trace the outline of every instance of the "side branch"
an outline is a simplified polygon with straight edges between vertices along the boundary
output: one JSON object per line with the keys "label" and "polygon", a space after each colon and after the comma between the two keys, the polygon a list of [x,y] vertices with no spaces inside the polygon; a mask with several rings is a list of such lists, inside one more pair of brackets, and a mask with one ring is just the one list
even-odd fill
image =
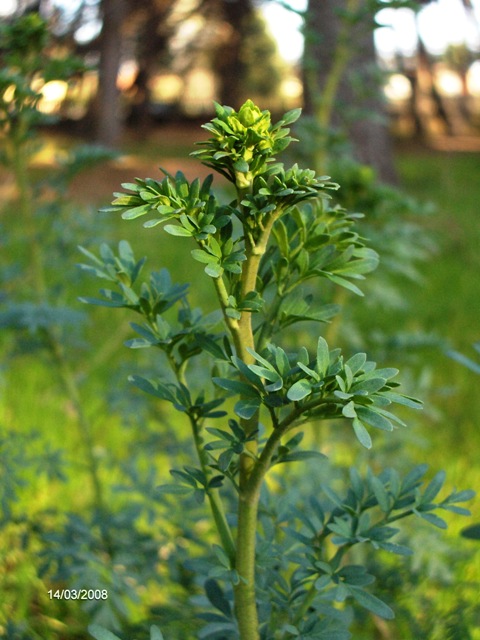
{"label": "side branch", "polygon": [[[236,551],[234,540],[226,518],[224,507],[218,489],[207,488],[206,493],[209,501],[210,507],[221,542],[223,548],[233,566],[235,561]],[[212,475],[207,455],[203,446],[203,439],[200,433],[198,422],[190,415],[190,420],[196,449],[202,470],[208,480]]]}

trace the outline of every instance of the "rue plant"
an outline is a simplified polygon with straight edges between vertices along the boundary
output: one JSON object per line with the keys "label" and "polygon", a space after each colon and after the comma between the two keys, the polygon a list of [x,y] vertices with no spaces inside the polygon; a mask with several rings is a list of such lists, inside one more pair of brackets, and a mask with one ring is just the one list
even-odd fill
{"label": "rue plant", "polygon": [[447,524],[432,511],[442,509],[468,515],[457,503],[472,498],[472,491],[454,492],[441,500],[437,499],[445,478],[442,471],[424,486],[425,464],[402,477],[393,469],[363,474],[352,468],[349,489],[341,495],[327,483],[305,508],[271,508],[265,479],[276,465],[317,458],[320,466],[324,453],[300,449],[303,426],[315,433],[315,442],[321,442],[320,424],[334,421],[355,446],[372,447],[371,429],[390,432],[405,423],[391,411],[393,404],[418,410],[420,402],[399,392],[395,368],[380,368],[363,353],[343,355],[319,334],[312,345],[298,347],[293,332],[299,323],[327,323],[339,310],[327,301],[330,288],[342,287],[362,296],[358,283],[377,266],[378,257],[354,228],[359,217],[331,204],[330,194],[339,188],[330,178],[296,166],[287,169],[275,159],[292,141],[288,126],[301,115],[297,109],[273,124],[270,114],[248,100],[238,111],[217,104],[215,118],[203,127],[210,135],[193,155],[234,185],[234,200],[224,204],[212,190],[212,176],[191,182],[180,172],[158,180],[147,178],[124,184],[108,210],[130,221],[145,217],[144,227],[154,229],[161,225],[166,233],[191,244],[191,255],[211,281],[219,305],[216,312],[205,314],[189,304],[188,284],[174,284],[166,268],[140,280],[145,260],[137,261],[128,242],[120,241],[117,252],[102,244],[99,257],[82,248],[89,262],[81,268],[111,283],[99,299],[83,298],[85,302],[133,310],[141,320],[131,326],[138,335],[127,343],[131,348],[155,348],[163,358],[162,373],[158,378],[131,377],[134,385],[176,408],[190,425],[198,460],[171,472],[174,482],[159,487],[160,492],[206,499],[219,537],[215,552],[218,562],[205,579],[205,593],[216,610],[203,615],[208,625],[199,633],[202,638],[276,639],[293,637],[330,639],[350,637],[350,601],[382,618],[393,618],[392,609],[368,590],[374,579],[351,553],[358,544],[402,555],[411,553],[407,547],[392,540],[399,530],[392,523],[413,515],[443,529]]}

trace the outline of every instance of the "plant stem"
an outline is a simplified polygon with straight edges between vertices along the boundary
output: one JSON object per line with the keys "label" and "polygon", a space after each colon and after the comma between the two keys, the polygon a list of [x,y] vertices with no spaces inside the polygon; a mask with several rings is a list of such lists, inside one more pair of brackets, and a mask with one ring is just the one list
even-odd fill
{"label": "plant stem", "polygon": [[[218,489],[212,488],[207,488],[206,492],[212,513],[222,546],[230,561],[233,567],[235,561],[236,552],[234,540],[226,518],[224,507]],[[202,470],[208,480],[213,476],[209,463],[208,457],[203,445],[203,438],[200,432],[200,424],[190,415],[190,420],[196,449]]]}
{"label": "plant stem", "polygon": [[[94,452],[94,441],[91,423],[84,412],[81,398],[77,383],[64,354],[62,346],[54,334],[47,330],[45,334],[45,338],[56,365],[59,376],[66,393],[74,408],[77,418],[81,437],[83,441],[89,474],[91,479],[95,504],[98,511],[105,514],[107,509],[102,483],[100,477],[98,461]],[[101,524],[101,534],[105,550],[111,556],[113,552],[113,544],[107,527]],[[101,523],[105,520],[102,516]]]}
{"label": "plant stem", "polygon": [[314,601],[319,592],[316,588],[314,582],[308,590],[305,595],[303,602],[299,608],[293,622],[294,625],[298,625],[302,620],[304,616],[308,613],[310,607]]}
{"label": "plant stem", "polygon": [[255,592],[255,549],[259,494],[259,487],[252,491],[246,491],[241,482],[240,489],[238,516],[237,554],[235,567],[241,579],[234,589],[235,607],[235,613],[238,623],[241,640],[259,640],[259,626]]}
{"label": "plant stem", "polygon": [[[247,451],[241,455],[239,463],[240,469],[238,519],[235,566],[240,578],[238,584],[234,586],[235,613],[238,623],[241,640],[259,640],[259,625],[255,592],[255,555],[259,497],[264,474],[260,476],[257,482],[250,481],[257,465],[255,459],[259,442],[255,439],[247,443]],[[241,296],[245,297],[248,292],[256,290],[256,282],[261,259],[265,252],[272,227],[276,218],[282,212],[278,211],[276,215],[270,214],[263,229],[258,242],[254,243],[245,226],[244,231],[246,250],[246,259],[242,272],[240,286]],[[248,349],[255,349],[252,323],[252,314],[244,311],[235,325],[225,313],[228,295],[223,282],[218,278],[215,283],[218,296],[238,355],[246,364],[253,363],[254,359]],[[258,428],[258,413],[251,418],[241,420],[242,426],[248,435]]]}
{"label": "plant stem", "polygon": [[[235,545],[231,530],[227,521],[223,504],[218,489],[212,488],[207,488],[206,493],[208,498],[211,511],[222,546],[230,561],[233,567],[235,561]],[[195,447],[201,468],[207,480],[207,485],[213,474],[209,462],[208,455],[205,451],[203,437],[201,433],[201,427],[197,419],[189,413],[189,416]],[[168,361],[179,383],[187,387],[187,381],[185,375],[185,368],[186,362],[179,366],[171,355],[167,356]]]}
{"label": "plant stem", "polygon": [[243,342],[240,335],[240,329],[238,320],[228,315],[227,310],[229,306],[229,300],[228,302],[229,295],[222,277],[214,278],[213,281],[221,307],[224,316],[225,322],[230,332],[237,353],[242,359],[249,355],[245,350]]}
{"label": "plant stem", "polygon": [[244,233],[245,237],[246,259],[242,273],[241,284],[241,294],[244,296],[251,291],[256,291],[256,282],[261,259],[265,253],[272,229],[275,222],[283,213],[283,209],[278,206],[276,210],[266,215],[260,236],[256,242],[252,240],[250,234]]}
{"label": "plant stem", "polygon": [[[298,625],[309,610],[316,598],[319,592],[315,585],[314,581],[306,592],[302,602],[293,621],[293,625]],[[330,562],[332,566],[339,565],[344,555],[351,545],[347,545],[339,548]]]}
{"label": "plant stem", "polygon": [[260,456],[253,464],[248,476],[240,474],[240,498],[238,516],[237,550],[236,568],[240,576],[240,581],[234,590],[235,598],[235,610],[240,632],[240,640],[259,640],[258,619],[255,596],[255,548],[260,490],[273,458],[285,430],[277,429],[270,435]]}
{"label": "plant stem", "polygon": [[[235,612],[239,628],[241,640],[259,640],[259,625],[255,592],[255,559],[256,537],[260,491],[270,460],[282,435],[276,435],[268,449],[268,442],[260,459],[257,459],[258,439],[251,439],[246,446],[246,451],[240,455],[239,466],[239,499],[235,567],[241,579],[234,588]],[[283,212],[279,209],[266,215],[258,239],[254,240],[246,223],[244,223],[244,232],[246,259],[243,265],[240,283],[240,294],[243,299],[250,291],[256,291],[257,278],[261,260],[266,250],[271,231],[275,221]],[[254,363],[254,358],[249,351],[255,349],[251,312],[243,312],[238,320],[232,319],[227,313],[229,295],[222,277],[214,279],[217,295],[238,356],[246,364]],[[249,419],[242,419],[241,424],[247,435],[258,430],[258,412]],[[237,201],[241,202],[240,195]]]}

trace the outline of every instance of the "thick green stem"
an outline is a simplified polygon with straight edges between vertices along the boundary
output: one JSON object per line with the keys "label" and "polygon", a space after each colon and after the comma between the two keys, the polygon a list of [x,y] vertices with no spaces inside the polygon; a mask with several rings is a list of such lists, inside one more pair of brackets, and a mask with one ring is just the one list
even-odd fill
{"label": "thick green stem", "polygon": [[[257,522],[259,492],[247,493],[245,489],[254,461],[251,456],[256,456],[257,448],[257,442],[252,440],[248,444],[248,453],[243,453],[240,457],[239,501],[235,567],[241,579],[234,589],[235,605],[235,612],[239,627],[241,640],[259,640],[259,626],[255,594],[255,541]],[[254,341],[251,318],[251,313],[243,313],[240,321],[233,321],[226,313],[228,301],[228,295],[223,280],[216,278],[215,283],[217,292],[224,314],[227,326],[230,331],[237,354],[245,363],[253,362],[253,358],[246,348],[254,348]],[[252,252],[247,257],[246,268],[242,275],[242,284],[241,289],[243,293],[254,290],[260,257],[255,257],[252,264]],[[242,426],[247,433],[254,431],[258,425],[258,415],[248,420],[241,420]]]}
{"label": "thick green stem", "polygon": [[[260,459],[256,460],[258,444],[256,440],[249,443],[248,452],[254,455],[242,454],[240,461],[240,488],[238,520],[236,568],[241,580],[235,587],[235,612],[239,627],[241,640],[259,640],[259,627],[255,593],[255,557],[258,510],[260,491],[268,466],[264,464],[267,457],[264,450]],[[277,211],[266,218],[264,226],[258,242],[253,243],[247,233],[245,233],[247,258],[242,272],[241,289],[242,296],[256,289],[256,281],[261,260],[266,250],[270,234],[274,223],[282,211]],[[251,313],[243,313],[239,323],[239,339],[242,345],[242,351],[246,352],[246,347],[255,348]],[[258,414],[250,420],[241,423],[248,434],[258,428]],[[247,350],[244,360],[248,363],[254,360]]]}
{"label": "thick green stem", "polygon": [[260,456],[253,464],[248,476],[241,474],[240,497],[238,517],[237,552],[236,567],[241,580],[235,588],[235,610],[240,632],[240,639],[245,640],[259,640],[258,619],[255,595],[255,548],[260,492],[265,477],[283,434],[282,430],[275,430],[270,436]]}
{"label": "thick green stem", "polygon": [[[239,500],[235,566],[240,578],[239,583],[234,587],[235,613],[239,627],[241,640],[259,640],[259,625],[255,593],[255,559],[256,537],[260,491],[274,448],[270,453],[263,451],[260,459],[257,458],[258,442],[255,438],[247,443],[245,452],[241,454],[239,464]],[[254,241],[247,224],[244,222],[244,232],[246,256],[242,271],[240,283],[240,292],[242,299],[250,292],[256,290],[257,278],[261,260],[265,253],[272,228],[276,219],[283,213],[279,209],[266,216],[258,238]],[[238,356],[245,364],[253,363],[254,359],[249,350],[255,349],[255,343],[252,324],[252,314],[244,311],[238,320],[233,319],[227,314],[229,294],[222,278],[215,278],[214,283],[219,301]],[[251,434],[258,429],[258,412],[252,418],[240,420],[246,434]]]}
{"label": "thick green stem", "polygon": [[251,291],[256,291],[256,282],[261,259],[265,253],[273,226],[275,222],[283,213],[282,209],[278,208],[273,212],[266,215],[264,221],[263,228],[258,241],[254,242],[248,233],[245,233],[246,255],[247,259],[244,264],[241,282],[241,292],[243,297]]}
{"label": "thick green stem", "polygon": [[259,640],[259,625],[255,593],[255,550],[258,510],[259,488],[255,491],[246,491],[241,488],[239,501],[236,568],[241,579],[234,589],[235,607],[235,613],[238,623],[241,640]]}
{"label": "thick green stem", "polygon": [[259,497],[261,488],[281,439],[286,429],[277,429],[271,433],[260,456],[254,463],[248,476],[241,476],[241,482],[237,546],[237,558],[236,567],[241,580],[235,588],[235,609],[240,631],[241,640],[255,640],[259,639],[258,628],[258,620],[255,597],[255,542],[257,526]]}

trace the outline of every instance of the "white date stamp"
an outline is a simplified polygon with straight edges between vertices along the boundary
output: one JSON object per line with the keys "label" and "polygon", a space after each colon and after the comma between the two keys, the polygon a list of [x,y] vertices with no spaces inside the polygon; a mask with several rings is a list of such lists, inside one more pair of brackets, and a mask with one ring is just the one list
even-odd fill
{"label": "white date stamp", "polygon": [[55,590],[48,590],[47,593],[50,599],[67,600],[104,600],[108,599],[108,589],[57,589]]}

